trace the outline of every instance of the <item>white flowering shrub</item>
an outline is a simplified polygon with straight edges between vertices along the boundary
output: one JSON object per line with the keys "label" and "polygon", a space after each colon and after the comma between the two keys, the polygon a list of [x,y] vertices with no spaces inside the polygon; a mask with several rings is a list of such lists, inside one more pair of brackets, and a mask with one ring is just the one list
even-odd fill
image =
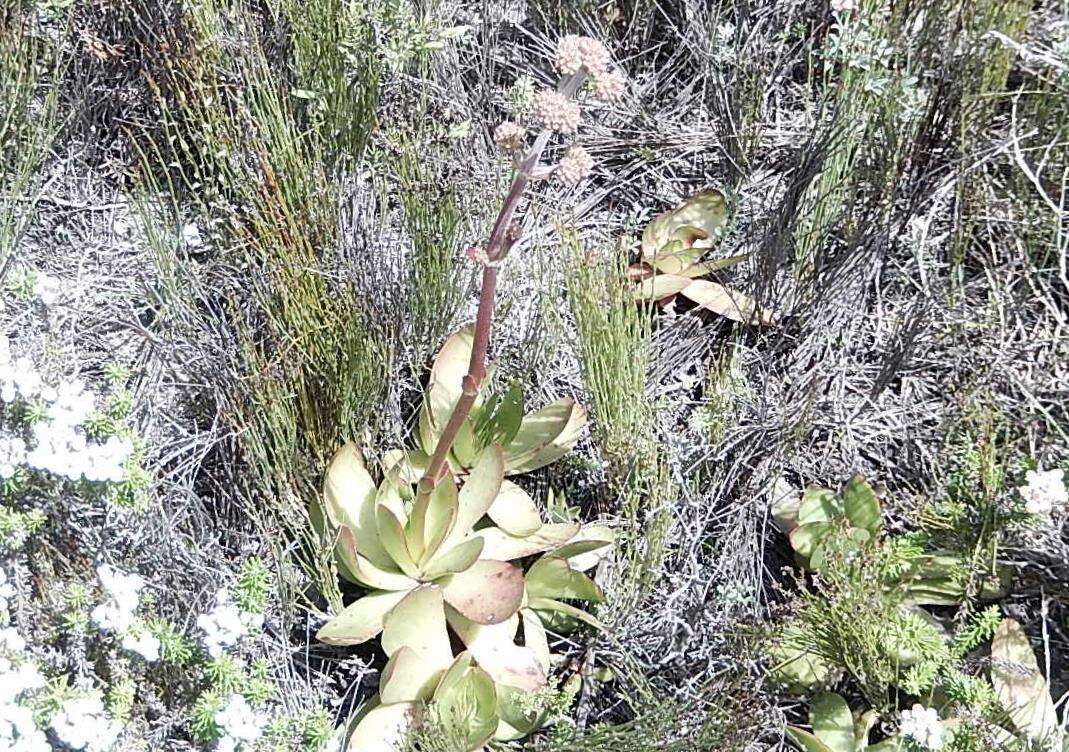
{"label": "white flowering shrub", "polygon": [[115,389],[107,396],[97,392],[76,378],[50,383],[29,356],[17,354],[10,339],[0,333],[0,483],[9,496],[36,483],[83,483],[113,499],[129,505],[144,506],[143,492],[146,480],[139,463],[138,440],[124,423],[127,395],[120,389]]}

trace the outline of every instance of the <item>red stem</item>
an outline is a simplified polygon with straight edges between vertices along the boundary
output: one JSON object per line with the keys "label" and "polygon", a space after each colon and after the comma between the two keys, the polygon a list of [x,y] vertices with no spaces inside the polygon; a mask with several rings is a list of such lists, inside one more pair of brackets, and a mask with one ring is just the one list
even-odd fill
{"label": "red stem", "polygon": [[[418,495],[430,494],[447,472],[448,455],[457,434],[473,407],[486,372],[486,360],[495,301],[499,264],[519,238],[519,228],[512,223],[512,217],[552,134],[550,130],[542,130],[530,150],[521,162],[493,226],[486,248],[487,261],[483,269],[472,351],[468,371],[462,382],[462,393],[440,436],[423,477],[419,480]],[[584,78],[584,74],[577,74],[563,79],[557,90],[567,97],[573,96]]]}

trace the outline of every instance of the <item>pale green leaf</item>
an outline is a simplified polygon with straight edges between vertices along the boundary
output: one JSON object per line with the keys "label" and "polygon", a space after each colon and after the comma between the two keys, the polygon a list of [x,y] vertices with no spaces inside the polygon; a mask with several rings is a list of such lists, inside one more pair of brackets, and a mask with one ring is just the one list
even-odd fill
{"label": "pale green leaf", "polygon": [[567,454],[576,443],[587,419],[586,410],[569,398],[564,398],[525,416],[516,435],[505,451],[506,474],[515,474],[529,472],[544,466]]}
{"label": "pale green leaf", "polygon": [[324,511],[327,518],[335,528],[345,525],[351,528],[355,536],[357,548],[363,556],[379,567],[387,570],[395,567],[390,558],[379,542],[375,516],[375,501],[377,494],[373,480],[368,472],[358,447],[350,441],[336,452],[328,468],[324,483]]}
{"label": "pale green leaf", "polygon": [[520,618],[515,614],[503,622],[491,625],[482,625],[468,619],[450,607],[447,611],[448,622],[478,665],[488,673],[498,685],[513,687],[533,693],[546,685],[546,675],[539,656],[533,648],[517,644],[516,637]]}
{"label": "pale green leaf", "polygon": [[476,531],[475,535],[483,539],[485,543],[481,558],[502,561],[509,561],[558,548],[575,537],[580,530],[580,525],[573,523],[554,523],[544,525],[534,534],[522,537],[511,536],[498,528],[492,527]]}
{"label": "pale green leaf", "polygon": [[430,699],[444,671],[444,667],[433,663],[410,647],[402,646],[390,657],[382,672],[379,683],[379,694],[383,703],[388,704],[426,700]]}
{"label": "pale green leaf", "polygon": [[356,726],[347,743],[347,752],[398,752],[404,748],[406,737],[419,720],[421,706],[416,703],[405,702],[393,704],[381,704],[367,712]]}
{"label": "pale green leaf", "polygon": [[442,589],[435,585],[426,585],[409,592],[385,617],[381,642],[384,651],[389,657],[404,646],[410,648],[433,667],[444,668],[452,663],[453,657],[446,626]]}
{"label": "pale green leaf", "polygon": [[509,534],[520,537],[534,533],[542,527],[542,521],[534,501],[526,491],[510,481],[503,481],[498,494],[486,513],[496,525]]}
{"label": "pale green leaf", "polygon": [[810,724],[815,735],[833,752],[856,752],[855,748],[856,744],[853,714],[846,702],[841,696],[830,692],[822,692],[814,697],[811,703],[809,712]]}
{"label": "pale green leaf", "polygon": [[392,592],[374,592],[357,600],[327,622],[317,633],[317,639],[330,645],[357,645],[371,639],[383,631],[385,616],[407,595],[403,590]]}
{"label": "pale green leaf", "polygon": [[854,475],[843,490],[842,497],[846,517],[854,527],[874,533],[881,527],[882,523],[880,504],[872,487],[859,475]]}
{"label": "pale green leaf", "polygon": [[713,281],[701,279],[693,279],[680,293],[708,310],[738,322],[751,325],[759,324],[769,326],[776,324],[777,316],[774,311],[760,306],[749,296]]}
{"label": "pale green leaf", "polygon": [[526,589],[529,597],[542,597],[558,599],[576,599],[600,602],[604,598],[600,588],[584,574],[571,568],[566,560],[552,556],[545,556],[536,561],[529,569],[525,576]]}
{"label": "pale green leaf", "polygon": [[444,552],[429,562],[425,569],[426,578],[433,580],[448,574],[463,572],[472,566],[479,558],[485,543],[483,539],[476,537],[463,542]]}

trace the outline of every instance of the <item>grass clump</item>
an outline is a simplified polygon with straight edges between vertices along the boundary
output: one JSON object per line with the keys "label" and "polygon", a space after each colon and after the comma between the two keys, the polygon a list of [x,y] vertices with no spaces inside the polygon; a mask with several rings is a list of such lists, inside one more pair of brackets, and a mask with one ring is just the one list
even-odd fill
{"label": "grass clump", "polygon": [[623,255],[602,259],[583,253],[575,237],[565,236],[571,256],[567,278],[569,304],[576,323],[583,381],[590,399],[594,435],[606,464],[610,492],[616,497],[626,524],[625,539],[620,542],[618,576],[611,602],[620,614],[632,609],[659,575],[670,518],[671,484],[665,453],[656,436],[656,408],[645,396],[646,375],[650,357],[651,316],[647,306],[635,303],[626,275],[626,265]]}
{"label": "grass clump", "polygon": [[58,132],[58,87],[53,85],[62,63],[59,52],[46,40],[32,33],[32,13],[18,3],[6,2],[0,7],[0,280],[5,275],[12,254],[33,216],[39,196],[37,192],[43,182],[40,169]]}

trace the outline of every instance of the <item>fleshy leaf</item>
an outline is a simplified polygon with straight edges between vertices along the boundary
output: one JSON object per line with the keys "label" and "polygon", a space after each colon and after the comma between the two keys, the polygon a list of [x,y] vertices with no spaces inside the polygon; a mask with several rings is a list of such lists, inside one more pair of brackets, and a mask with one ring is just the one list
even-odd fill
{"label": "fleshy leaf", "polygon": [[555,612],[581,621],[601,631],[607,631],[605,626],[592,615],[574,606],[551,598],[537,597],[531,597],[528,606],[536,612],[546,611]]}
{"label": "fleshy leaf", "polygon": [[845,513],[842,501],[832,490],[815,487],[809,487],[804,491],[798,510],[797,521],[799,525],[815,522],[829,522]]}
{"label": "fleshy leaf", "polygon": [[775,525],[783,534],[789,534],[799,523],[799,516],[801,501],[801,496],[792,485],[780,476],[773,486],[770,510]]}
{"label": "fleshy leaf", "polygon": [[479,558],[485,543],[483,539],[476,537],[463,542],[444,552],[427,564],[425,574],[428,579],[437,579],[445,575],[463,572],[472,566]]}
{"label": "fleshy leaf", "polygon": [[484,539],[485,543],[482,554],[483,559],[502,561],[509,561],[558,548],[572,539],[580,530],[580,525],[573,523],[554,523],[542,526],[538,532],[524,537],[511,536],[498,528],[492,527],[477,531],[475,535]]}
{"label": "fleshy leaf", "polygon": [[611,553],[611,546],[615,538],[615,532],[609,527],[602,525],[586,525],[564,545],[554,551],[554,555],[567,560],[571,567],[578,571],[585,571],[591,569]]}
{"label": "fleshy leaf", "polygon": [[827,691],[815,696],[810,705],[810,723],[816,736],[834,752],[855,752],[855,741],[854,718],[845,700],[839,695]]}
{"label": "fleshy leaf", "polygon": [[407,545],[404,526],[390,507],[386,505],[379,505],[376,510],[377,524],[381,543],[394,563],[406,575],[413,578],[419,578],[419,571],[414,558],[409,550]]}
{"label": "fleshy leaf", "polygon": [[820,739],[808,732],[796,727],[787,727],[786,732],[788,738],[804,752],[836,752],[823,743]]}
{"label": "fleshy leaf", "polygon": [[1003,619],[991,642],[991,680],[999,700],[1017,729],[1032,741],[1039,741],[1059,738],[1061,733],[1047,680],[1043,677],[1027,636],[1019,623],[1011,619]]}
{"label": "fleshy leaf", "polygon": [[442,589],[434,585],[425,585],[410,592],[386,615],[383,625],[382,647],[385,653],[392,657],[394,653],[404,647],[412,649],[425,661],[438,668],[444,668],[452,663],[453,659],[445,620]]}
{"label": "fleshy leaf", "polygon": [[673,209],[657,216],[644,230],[642,240],[642,255],[644,259],[650,259],[667,243],[674,237],[679,228],[687,227],[699,229],[706,237],[702,239],[695,239],[692,244],[697,247],[710,247],[715,243],[727,221],[727,208],[724,194],[717,190],[710,190],[694,195]]}
{"label": "fleshy leaf", "polygon": [[533,650],[544,672],[548,674],[551,660],[547,634],[541,620],[535,611],[529,608],[523,608],[520,612],[523,628],[525,645]]}
{"label": "fleshy leaf", "polygon": [[551,555],[541,558],[532,565],[525,576],[526,589],[529,597],[542,597],[558,599],[575,599],[599,602],[603,600],[601,589],[585,575],[571,568],[566,560]]}
{"label": "fleshy leaf", "polygon": [[579,435],[586,423],[586,411],[571,398],[564,398],[525,416],[515,437],[505,451],[506,474],[515,474],[529,472],[551,463],[568,453],[578,440]]}
{"label": "fleshy leaf", "polygon": [[394,569],[395,565],[379,542],[375,516],[376,488],[357,446],[350,441],[336,452],[329,465],[324,483],[324,511],[328,520],[337,528],[343,525],[348,526],[355,535],[357,548],[363,556],[382,569]]}
{"label": "fleshy leaf", "polygon": [[403,591],[375,592],[361,598],[348,606],[324,625],[317,633],[317,639],[330,645],[357,645],[373,638],[383,630],[385,619],[389,611],[397,605],[407,594]]}
{"label": "fleshy leaf", "polygon": [[499,492],[486,513],[496,525],[509,534],[520,537],[534,533],[541,528],[542,522],[534,500],[519,486],[509,481],[503,481]]}
{"label": "fleshy leaf", "polygon": [[347,527],[343,527],[340,532],[339,539],[339,547],[345,552],[344,559],[353,576],[354,580],[372,589],[392,591],[401,590],[409,590],[419,585],[417,581],[399,572],[381,569],[359,554],[352,531]]}
{"label": "fleshy leaf", "polygon": [[406,737],[418,721],[420,716],[420,704],[406,702],[393,704],[382,704],[370,710],[358,723],[347,743],[347,752],[397,752],[404,749]]}
{"label": "fleshy leaf", "polygon": [[504,621],[517,612],[522,602],[524,587],[523,572],[518,568],[505,562],[481,560],[465,571],[451,576],[445,583],[443,594],[446,602],[467,618],[481,624],[496,624]]}
{"label": "fleshy leaf", "polygon": [[808,559],[812,557],[815,551],[830,529],[830,523],[824,522],[811,522],[803,524],[791,531],[789,538],[792,548],[802,557]]}
{"label": "fleshy leaf", "polygon": [[383,669],[379,683],[380,697],[385,704],[392,704],[402,702],[412,702],[430,699],[444,671],[444,667],[436,666],[410,647],[403,646],[394,652]]}
{"label": "fleshy leaf", "polygon": [[772,311],[760,306],[749,296],[713,281],[701,279],[694,279],[680,293],[702,307],[735,321],[750,325],[759,324],[768,326],[776,324],[777,315]]}
{"label": "fleshy leaf", "polygon": [[458,514],[452,530],[443,545],[443,550],[459,543],[469,536],[475,524],[485,515],[500,491],[504,475],[504,461],[501,447],[492,444],[482,452],[460,490],[458,496]]}
{"label": "fleshy leaf", "polygon": [[537,691],[546,685],[546,674],[537,652],[530,647],[516,644],[515,640],[520,617],[514,615],[500,624],[482,625],[468,619],[453,609],[447,609],[448,622],[479,666],[485,670],[497,684],[522,689],[529,692]]}
{"label": "fleshy leaf", "polygon": [[420,417],[420,433],[421,447],[427,454],[431,453],[461,394],[463,378],[468,369],[473,345],[474,327],[469,325],[452,334],[446,341],[435,357]]}
{"label": "fleshy leaf", "polygon": [[648,278],[640,280],[635,287],[634,299],[638,301],[648,300],[657,301],[679,294],[692,282],[688,277],[671,274],[657,274]]}
{"label": "fleshy leaf", "polygon": [[847,484],[842,493],[845,514],[852,526],[874,533],[881,527],[882,520],[880,504],[874,491],[861,475],[854,475]]}
{"label": "fleshy leaf", "polygon": [[416,497],[406,534],[409,549],[417,561],[425,562],[439,552],[439,548],[451,530],[458,514],[459,506],[456,484],[451,476],[441,479],[429,495]]}
{"label": "fleshy leaf", "polygon": [[465,741],[467,750],[478,748],[491,738],[498,725],[497,708],[497,698],[493,680],[486,672],[475,666],[469,665],[461,671],[448,670],[435,693],[433,707],[439,722],[447,729],[446,736],[456,736]]}

